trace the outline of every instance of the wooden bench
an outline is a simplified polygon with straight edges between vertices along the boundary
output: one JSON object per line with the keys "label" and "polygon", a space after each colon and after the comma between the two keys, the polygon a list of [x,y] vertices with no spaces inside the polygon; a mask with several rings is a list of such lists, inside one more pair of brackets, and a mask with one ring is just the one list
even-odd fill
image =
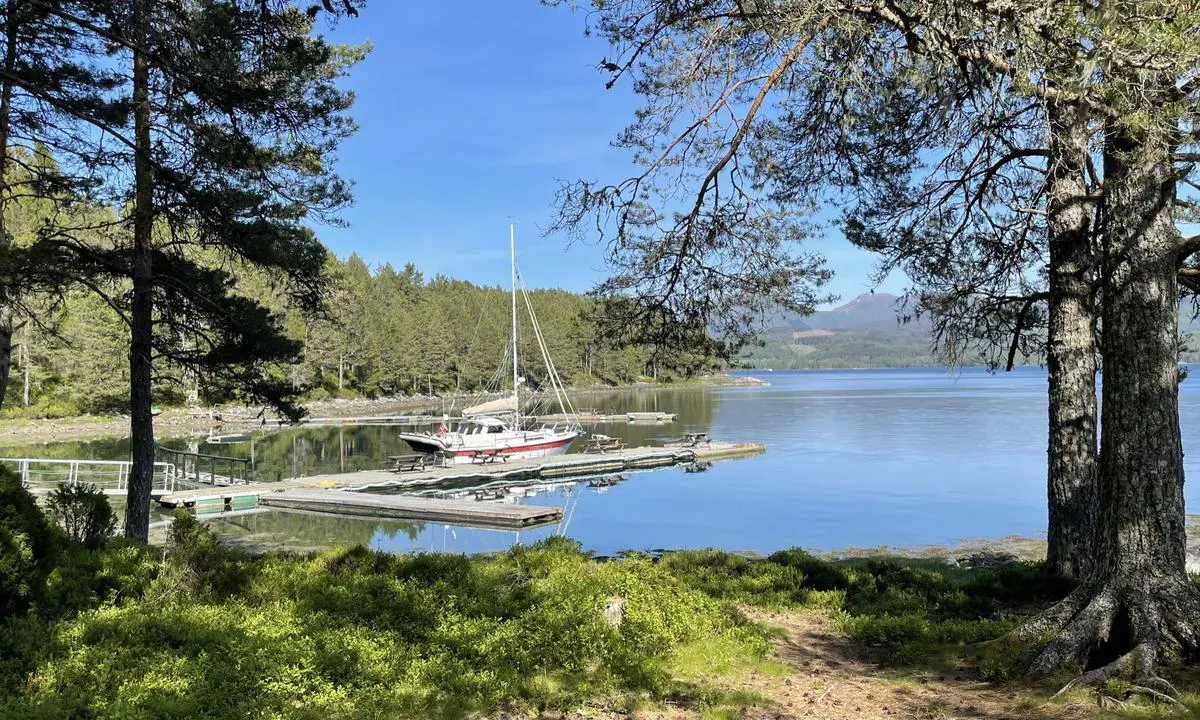
{"label": "wooden bench", "polygon": [[405,454],[407,455],[388,456],[388,468],[394,472],[409,471],[422,471],[426,469],[427,460],[427,456],[423,454]]}
{"label": "wooden bench", "polygon": [[471,458],[472,463],[477,463],[484,464],[493,463],[497,461],[507,462],[507,456],[496,449],[492,449],[484,450],[483,449],[473,451]]}
{"label": "wooden bench", "polygon": [[693,433],[685,433],[684,437],[681,444],[687,447],[695,447],[701,444],[707,445],[711,445],[710,438],[706,432],[695,432]]}
{"label": "wooden bench", "polygon": [[597,434],[593,434],[588,440],[585,450],[586,453],[605,453],[609,451],[619,451],[625,447],[624,442],[618,438],[611,437],[606,435]]}

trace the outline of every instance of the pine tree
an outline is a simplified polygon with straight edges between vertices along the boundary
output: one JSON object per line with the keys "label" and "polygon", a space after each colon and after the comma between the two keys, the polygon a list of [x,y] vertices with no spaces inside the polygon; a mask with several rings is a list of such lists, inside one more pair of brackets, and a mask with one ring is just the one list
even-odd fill
{"label": "pine tree", "polygon": [[[353,127],[345,113],[352,99],[332,83],[363,55],[361,49],[333,47],[311,33],[315,15],[286,2],[185,2],[181,0],[133,0],[129,14],[113,17],[132,59],[134,193],[132,207],[132,250],[116,249],[106,255],[110,265],[126,264],[134,286],[130,312],[131,414],[133,458],[126,515],[126,535],[145,539],[154,451],[151,405],[155,337],[167,362],[189,368],[226,393],[265,401],[292,415],[300,413],[293,384],[270,367],[292,361],[301,348],[284,333],[281,320],[256,301],[233,293],[228,271],[203,265],[192,255],[195,248],[216,248],[233,264],[246,263],[276,276],[296,305],[313,311],[321,305],[326,251],[302,222],[310,214],[329,218],[349,200],[348,188],[329,167],[328,158]],[[181,336],[192,341],[180,348]]]}
{"label": "pine tree", "polygon": [[[102,192],[91,176],[97,162],[95,137],[76,132],[80,124],[105,125],[119,121],[123,103],[110,95],[121,77],[106,66],[103,41],[79,31],[79,23],[96,20],[95,1],[8,0],[0,5],[0,33],[3,39],[0,60],[0,403],[4,402],[11,364],[12,333],[19,315],[30,315],[22,294],[38,291],[61,292],[72,269],[60,254],[39,246],[32,240],[14,244],[14,228],[8,227],[13,202],[41,199],[95,199]],[[70,212],[43,215],[38,234],[57,243],[76,240],[79,227],[70,222]],[[55,148],[65,166],[48,161],[49,148]]]}
{"label": "pine tree", "polygon": [[[862,245],[889,253],[890,267],[914,268],[933,285],[918,300],[994,352],[1006,337],[1008,358],[1030,346],[1028,326],[1049,321],[1052,375],[1051,520],[1074,526],[1050,536],[1067,551],[1054,556],[1084,574],[1080,589],[1025,628],[1025,636],[1055,635],[1030,668],[1036,674],[1117,658],[1079,679],[1096,681],[1123,670],[1149,685],[1162,651],[1200,652],[1200,594],[1187,582],[1183,560],[1182,462],[1179,447],[1176,309],[1179,265],[1200,249],[1200,238],[1182,238],[1173,224],[1177,181],[1194,171],[1194,113],[1200,90],[1196,7],[1165,2],[972,4],[956,0],[863,4],[821,1],[772,4],[709,0],[683,5],[667,0],[629,0],[603,4],[598,24],[618,54],[601,65],[617,78],[632,73],[648,102],[620,141],[642,154],[646,172],[612,186],[575,185],[564,189],[563,225],[575,227],[586,217],[616,231],[611,253],[618,273],[599,290],[633,304],[622,318],[656,341],[678,320],[739,334],[739,322],[767,303],[803,305],[802,268],[768,231],[787,210],[801,211],[826,198],[831,184],[877,193],[847,228]],[[1104,371],[1101,455],[1094,457],[1093,324],[1098,296]],[[1096,169],[1089,143],[1104,148],[1103,171]],[[682,212],[665,216],[681,194],[689,198]]]}

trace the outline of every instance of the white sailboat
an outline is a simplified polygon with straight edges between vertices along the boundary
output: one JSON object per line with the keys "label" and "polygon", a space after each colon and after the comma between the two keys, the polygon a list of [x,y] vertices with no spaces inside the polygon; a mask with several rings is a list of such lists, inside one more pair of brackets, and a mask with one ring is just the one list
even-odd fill
{"label": "white sailboat", "polygon": [[[517,279],[515,259],[515,227],[510,225],[512,312],[511,346],[513,377],[512,394],[467,408],[462,412],[463,417],[452,431],[444,422],[437,433],[402,432],[398,436],[407,442],[415,452],[435,454],[448,463],[469,463],[490,455],[506,458],[521,458],[551,456],[565,453],[574,439],[584,432],[576,422],[567,422],[527,429],[522,426],[520,411],[520,388],[524,381],[519,372],[517,337]],[[573,417],[573,409],[544,343],[532,306],[526,295],[525,300],[539,348],[547,369],[547,377],[563,413]]]}

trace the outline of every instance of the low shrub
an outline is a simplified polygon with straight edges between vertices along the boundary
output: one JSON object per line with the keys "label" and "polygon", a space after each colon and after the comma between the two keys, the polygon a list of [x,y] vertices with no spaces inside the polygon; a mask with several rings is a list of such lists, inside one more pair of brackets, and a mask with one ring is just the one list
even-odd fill
{"label": "low shrub", "polygon": [[53,566],[53,557],[57,551],[56,533],[39,508],[34,498],[22,487],[19,477],[6,468],[0,467],[0,618],[27,611],[40,597],[45,579]]}
{"label": "low shrub", "polygon": [[181,590],[195,594],[214,594],[218,596],[229,596],[246,588],[252,563],[245,554],[220,544],[205,525],[184,509],[177,509],[168,532],[167,546],[171,562],[169,568],[171,572],[162,578],[163,591],[169,594],[175,590]]}
{"label": "low shrub", "polygon": [[1048,641],[1026,642],[1007,637],[1002,637],[986,646],[978,657],[980,678],[994,682],[1007,682],[1024,676],[1033,661]]}
{"label": "low shrub", "polygon": [[658,563],[668,573],[687,586],[703,591],[711,597],[726,601],[766,606],[781,606],[803,602],[807,592],[806,577],[800,569],[791,566],[751,559],[730,553],[712,550],[672,551],[663,555]]}
{"label": "low shrub", "polygon": [[724,602],[768,607],[801,606],[831,612],[842,630],[859,642],[882,649],[888,662],[910,665],[947,646],[973,645],[1000,637],[1016,626],[1019,617],[1066,595],[1074,586],[1073,581],[1048,573],[1043,563],[1013,563],[978,569],[962,569],[938,560],[887,558],[874,558],[825,561],[799,549],[788,549],[759,560],[716,551],[683,551],[664,554],[659,565],[686,584]]}
{"label": "low shrub", "polygon": [[930,622],[924,615],[913,613],[898,615],[852,615],[844,612],[838,618],[838,626],[846,633],[863,644],[892,649],[902,645],[928,641],[931,634]]}
{"label": "low shrub", "polygon": [[49,495],[46,505],[46,513],[51,521],[57,524],[71,540],[92,549],[102,547],[115,530],[116,518],[111,506],[102,491],[94,485],[84,483],[73,485],[60,485]]}
{"label": "low shrub", "polygon": [[[638,553],[613,562],[595,562],[573,542],[557,537],[486,558],[438,554],[394,556],[355,546],[307,556],[271,555],[255,558],[217,543],[206,526],[187,513],[176,514],[164,552],[116,540],[98,548],[62,543],[26,493],[10,483],[0,488],[12,502],[0,504],[0,577],[9,607],[30,611],[0,622],[0,717],[19,719],[70,717],[267,717],[288,718],[446,717],[568,709],[599,698],[626,708],[665,698],[715,709],[736,701],[707,680],[743,668],[763,668],[769,645],[767,631],[749,623],[733,607],[744,604],[820,608],[834,614],[840,627],[857,641],[881,648],[893,663],[912,663],[944,647],[981,643],[1009,631],[1022,611],[1069,588],[1035,564],[967,571],[934,562],[878,559],[827,562],[795,549],[759,561],[715,551],[672,552],[656,560]],[[993,643],[979,660],[984,677],[1005,680],[1029,663],[1029,647]]]}
{"label": "low shrub", "polygon": [[[696,669],[696,647],[720,648],[722,666],[763,659],[769,645],[762,631],[727,610],[724,603],[688,586],[646,557],[595,563],[573,543],[557,538],[485,559],[443,555],[392,556],[355,547],[302,557],[281,555],[252,559],[213,544],[206,527],[182,516],[173,523],[165,572],[158,579],[126,567],[130,592],[55,626],[51,642],[29,631],[20,682],[0,683],[0,718],[90,716],[239,717],[461,717],[477,713],[569,708],[598,697],[636,705],[636,698],[682,698],[705,703],[720,694],[696,679],[679,680]],[[619,623],[611,625],[603,610],[616,597],[624,604]]]}

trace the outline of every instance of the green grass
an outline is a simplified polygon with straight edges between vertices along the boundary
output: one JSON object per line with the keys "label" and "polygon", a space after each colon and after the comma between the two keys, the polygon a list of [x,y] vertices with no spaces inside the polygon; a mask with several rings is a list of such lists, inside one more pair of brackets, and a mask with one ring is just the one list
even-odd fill
{"label": "green grass", "polygon": [[[767,666],[767,634],[730,611],[724,603],[687,585],[644,557],[598,564],[561,538],[484,559],[444,555],[393,556],[353,547],[309,556],[251,558],[216,544],[201,525],[187,520],[176,522],[174,548],[165,562],[152,550],[123,547],[79,555],[80,569],[58,568],[57,596],[46,592],[43,609],[9,620],[0,636],[0,718],[124,717],[278,717],[282,718],[465,717],[478,712],[566,709],[600,699],[627,704],[670,698],[704,708],[743,702],[710,680]],[[610,627],[601,611],[614,595],[625,599],[625,615],[619,627]],[[89,570],[97,568],[107,580],[93,587]]]}
{"label": "green grass", "polygon": [[1174,706],[1142,700],[1134,702],[1126,702],[1123,707],[1109,709],[1098,717],[1107,720],[1136,720],[1166,718],[1172,718],[1176,719],[1185,718],[1193,720],[1200,718],[1200,696],[1192,693],[1184,693],[1180,700],[1180,706]]}
{"label": "green grass", "polygon": [[[737,688],[743,678],[786,675],[789,669],[768,657],[775,630],[746,621],[738,607],[806,608],[828,613],[849,637],[876,648],[900,670],[969,647],[1001,636],[1026,614],[1064,595],[1071,586],[1032,563],[969,571],[925,560],[857,559],[829,563],[794,549],[756,560],[713,551],[675,552],[656,559],[637,553],[609,562],[596,562],[570,541],[554,539],[493,556],[389,555],[358,547],[307,555],[250,556],[217,543],[202,523],[181,514],[172,529],[168,552],[119,542],[91,550],[54,533],[22,491],[2,483],[10,513],[0,512],[0,603],[9,613],[0,623],[0,718],[66,718],[458,718],[489,714],[569,710],[593,704],[628,710],[669,701],[718,717],[736,717],[746,705],[769,705],[769,699]],[[982,673],[999,681],[1016,676],[1031,648],[992,643],[990,652],[978,654]],[[603,610],[615,596],[625,600],[622,623],[610,627]]]}
{"label": "green grass", "polygon": [[763,560],[754,560],[715,551],[684,551],[665,554],[659,564],[689,587],[699,588],[709,595],[730,602],[771,608],[804,607],[831,612],[840,629],[859,642],[883,649],[886,659],[897,665],[914,665],[945,649],[977,644],[997,638],[1012,629],[1023,616],[1065,595],[1073,587],[1069,581],[1048,574],[1041,563],[1016,563],[974,570],[961,569],[938,561],[869,558],[827,562],[796,549],[776,553]]}

